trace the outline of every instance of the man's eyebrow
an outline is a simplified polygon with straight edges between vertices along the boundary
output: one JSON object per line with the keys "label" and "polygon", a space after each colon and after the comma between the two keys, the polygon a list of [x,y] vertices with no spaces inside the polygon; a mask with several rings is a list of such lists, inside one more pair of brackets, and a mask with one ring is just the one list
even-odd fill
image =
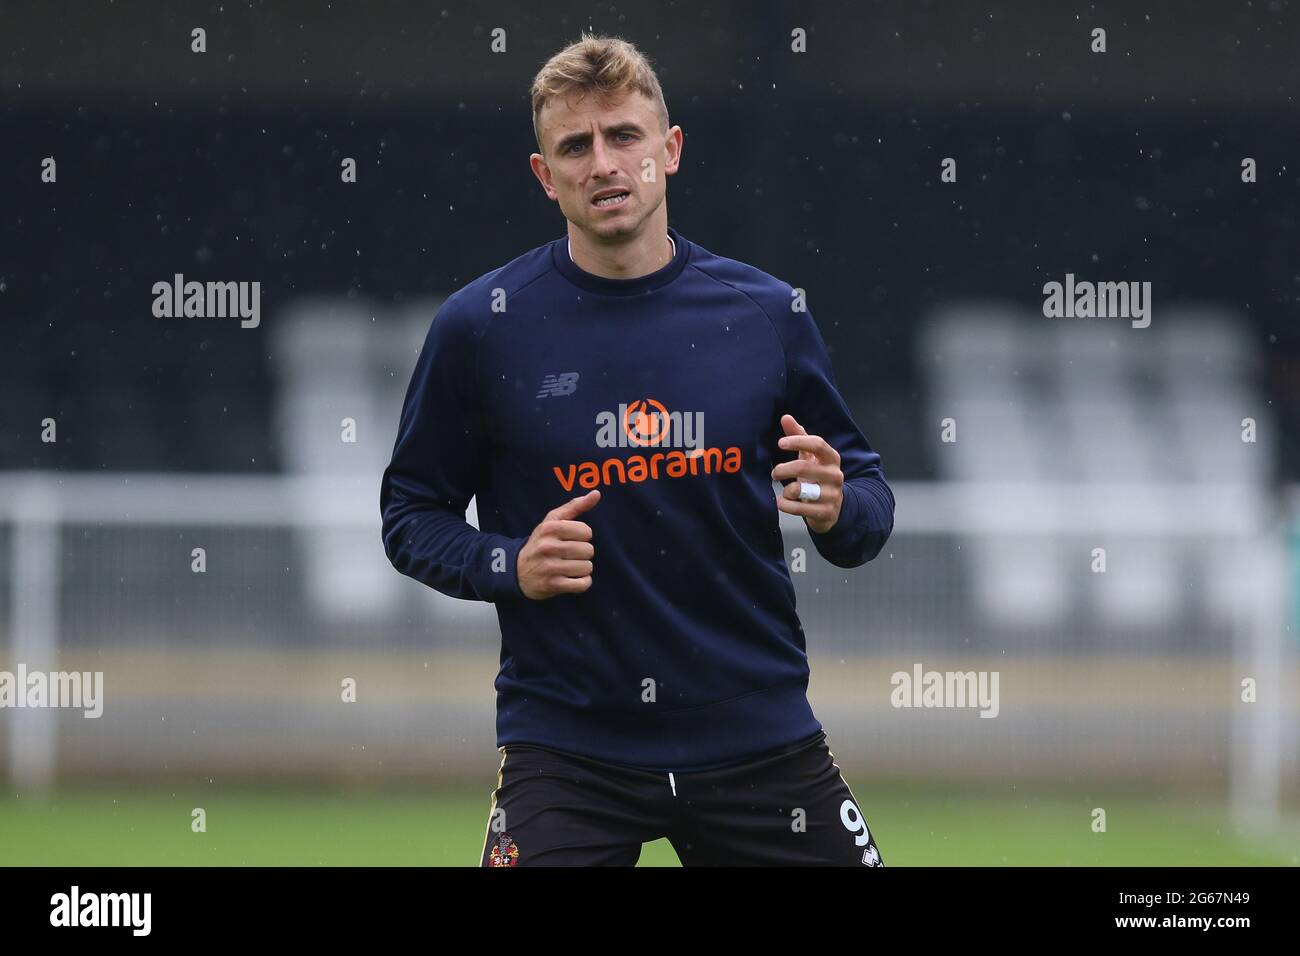
{"label": "man's eyebrow", "polygon": [[[592,135],[588,132],[575,132],[562,137],[555,145],[556,152],[563,152],[570,144],[589,141]],[[644,135],[644,130],[640,125],[631,121],[626,121],[609,127],[607,133],[615,134],[626,131]]]}

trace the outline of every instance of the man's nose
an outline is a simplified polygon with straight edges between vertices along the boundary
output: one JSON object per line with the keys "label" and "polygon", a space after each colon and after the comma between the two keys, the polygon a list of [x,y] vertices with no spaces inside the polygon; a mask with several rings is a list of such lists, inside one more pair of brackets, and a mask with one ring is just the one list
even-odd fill
{"label": "man's nose", "polygon": [[594,165],[593,172],[599,175],[607,175],[614,172],[612,161],[612,154],[599,136],[593,138],[592,152]]}

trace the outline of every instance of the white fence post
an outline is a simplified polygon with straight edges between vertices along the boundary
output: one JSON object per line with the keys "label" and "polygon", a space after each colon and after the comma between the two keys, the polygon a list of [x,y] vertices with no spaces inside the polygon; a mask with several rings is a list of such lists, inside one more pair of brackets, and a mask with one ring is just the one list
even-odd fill
{"label": "white fence post", "polygon": [[[60,521],[58,496],[46,483],[53,479],[47,475],[33,475],[10,501],[12,522],[10,618],[11,666],[16,672],[20,663],[29,672],[55,670],[58,651],[60,567],[59,543]],[[47,792],[53,782],[57,742],[56,736],[58,712],[55,708],[19,708],[9,710],[10,737],[9,742],[10,779],[20,793]],[[26,687],[19,686],[16,693],[25,695]]]}

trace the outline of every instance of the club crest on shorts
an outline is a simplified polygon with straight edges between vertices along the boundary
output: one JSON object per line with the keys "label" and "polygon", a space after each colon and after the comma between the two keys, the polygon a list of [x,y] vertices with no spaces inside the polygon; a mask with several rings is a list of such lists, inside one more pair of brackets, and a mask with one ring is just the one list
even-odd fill
{"label": "club crest on shorts", "polygon": [[862,863],[868,866],[883,866],[879,853],[874,845],[868,845],[863,854]]}
{"label": "club crest on shorts", "polygon": [[503,833],[498,837],[496,845],[492,848],[488,862],[490,867],[513,867],[517,865],[519,850],[511,837],[507,833]]}

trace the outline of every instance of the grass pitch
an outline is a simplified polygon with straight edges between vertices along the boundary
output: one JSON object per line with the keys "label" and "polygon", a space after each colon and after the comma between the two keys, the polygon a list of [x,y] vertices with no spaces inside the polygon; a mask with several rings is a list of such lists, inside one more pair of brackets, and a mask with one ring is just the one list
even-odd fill
{"label": "grass pitch", "polygon": [[[230,789],[179,791],[124,785],[65,790],[47,798],[0,797],[0,865],[121,866],[401,865],[464,866],[477,864],[489,812],[489,790],[373,791]],[[1221,804],[1138,793],[1076,795],[1063,791],[964,789],[890,783],[857,794],[888,866],[1298,865],[1300,841],[1251,842],[1230,833]],[[679,866],[671,844],[662,839],[644,846],[640,866]],[[1093,806],[1106,808],[1107,832],[1093,833],[1090,825]],[[206,811],[206,833],[191,832],[191,812],[198,806]]]}

